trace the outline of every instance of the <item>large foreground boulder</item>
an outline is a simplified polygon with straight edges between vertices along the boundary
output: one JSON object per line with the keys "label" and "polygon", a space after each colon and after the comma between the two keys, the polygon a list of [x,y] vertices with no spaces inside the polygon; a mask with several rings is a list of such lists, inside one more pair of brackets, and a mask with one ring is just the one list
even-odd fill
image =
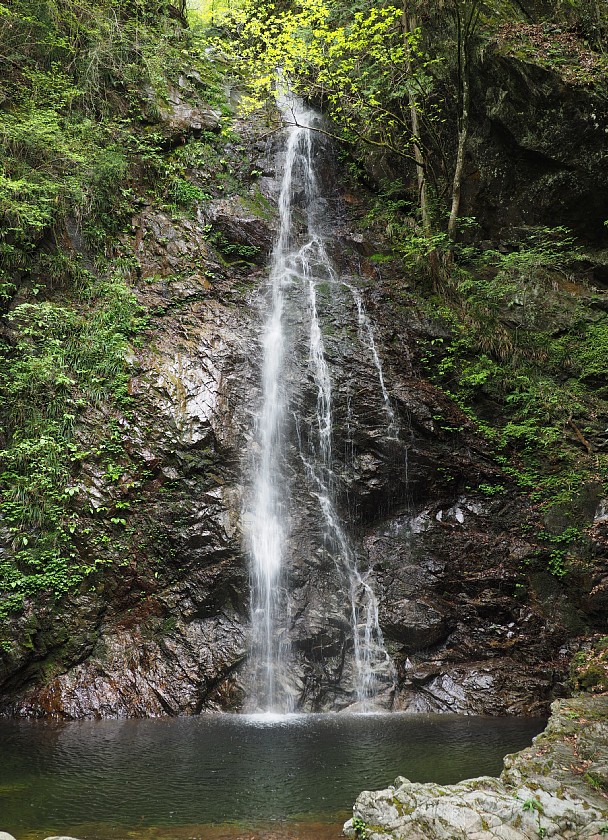
{"label": "large foreground boulder", "polygon": [[371,840],[505,840],[536,840],[542,838],[599,840],[608,833],[608,695],[555,701],[552,706],[552,716],[545,731],[535,738],[532,747],[505,759],[505,768],[500,779],[485,777],[464,781],[456,785],[416,784],[400,776],[393,786],[381,791],[361,793],[354,806],[353,817],[343,828],[347,837]]}

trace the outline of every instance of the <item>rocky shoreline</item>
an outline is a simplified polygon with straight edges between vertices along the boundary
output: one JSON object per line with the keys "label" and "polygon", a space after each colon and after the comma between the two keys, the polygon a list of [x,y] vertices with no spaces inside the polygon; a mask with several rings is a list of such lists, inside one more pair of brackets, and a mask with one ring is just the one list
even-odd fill
{"label": "rocky shoreline", "polygon": [[412,783],[401,776],[386,790],[362,792],[354,805],[352,818],[343,826],[346,837],[373,840],[486,840],[493,837],[502,840],[529,840],[543,838],[599,840],[608,834],[608,695],[595,696],[587,695],[555,701],[551,707],[551,717],[545,730],[535,738],[531,747],[505,758],[505,768],[500,778],[483,777],[448,786]]}

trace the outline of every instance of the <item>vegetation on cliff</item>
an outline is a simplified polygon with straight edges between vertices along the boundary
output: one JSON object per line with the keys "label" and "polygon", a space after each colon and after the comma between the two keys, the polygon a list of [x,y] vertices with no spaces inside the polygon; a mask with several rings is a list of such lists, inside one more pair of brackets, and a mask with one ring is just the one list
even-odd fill
{"label": "vegetation on cliff", "polygon": [[[519,86],[533,98],[535,82],[577,92],[596,108],[597,138],[584,153],[601,157],[605,134],[608,11],[598,3],[480,2],[469,0],[416,4],[348,4],[309,0],[292,5],[242,1],[214,18],[225,49],[235,51],[245,63],[251,94],[248,107],[260,107],[277,83],[276,68],[280,65],[294,90],[318,103],[330,117],[327,130],[339,143],[353,182],[373,188],[376,200],[361,225],[375,228],[386,244],[376,256],[379,269],[392,260],[417,278],[417,298],[436,327],[437,334],[421,348],[420,361],[427,376],[453,398],[491,444],[504,479],[484,489],[491,495],[504,493],[513,484],[530,497],[531,515],[523,530],[538,540],[536,566],[562,578],[573,572],[573,582],[586,574],[593,552],[588,534],[589,508],[605,494],[608,459],[604,419],[607,410],[608,332],[604,268],[606,235],[600,228],[608,206],[560,216],[546,207],[528,224],[525,209],[513,226],[495,226],[476,205],[474,181],[480,179],[480,100],[493,66],[509,61],[520,69]],[[575,170],[579,163],[563,158],[558,139],[543,146],[546,159]],[[525,116],[529,146],[541,113],[532,109]],[[510,97],[512,82],[505,71],[502,96]],[[538,156],[539,171],[547,164]]]}
{"label": "vegetation on cliff", "polygon": [[[40,591],[62,594],[103,565],[129,554],[122,534],[144,476],[127,476],[124,423],[132,404],[128,391],[130,346],[146,325],[148,315],[138,303],[127,279],[137,271],[137,257],[121,243],[136,210],[152,199],[170,212],[186,215],[210,193],[186,177],[190,156],[202,153],[214,161],[224,100],[218,71],[206,57],[194,31],[186,29],[182,10],[168,3],[118,2],[93,3],[20,0],[0,7],[0,51],[5,69],[1,87],[0,141],[3,163],[0,179],[0,310],[0,445],[2,494],[0,527],[11,552],[0,556],[1,615],[21,606],[24,596]],[[182,83],[184,97],[193,82],[207,103],[219,108],[215,135],[209,132],[197,147],[182,147],[190,130],[162,119],[170,107],[169,98],[183,72],[195,74]],[[130,485],[110,509],[95,509],[77,500],[76,474],[85,460],[95,462],[110,486]],[[83,441],[77,430],[83,414],[97,411],[105,434],[97,442]]]}

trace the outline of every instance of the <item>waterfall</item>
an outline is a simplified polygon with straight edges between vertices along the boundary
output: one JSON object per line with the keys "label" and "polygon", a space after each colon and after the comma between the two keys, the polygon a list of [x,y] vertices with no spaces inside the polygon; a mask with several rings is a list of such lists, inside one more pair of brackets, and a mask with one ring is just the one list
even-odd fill
{"label": "waterfall", "polygon": [[[378,604],[367,572],[361,570],[339,510],[334,465],[332,369],[326,352],[319,289],[339,290],[343,285],[329,255],[323,230],[324,198],[315,169],[319,116],[293,99],[282,108],[289,127],[279,199],[279,229],[271,261],[262,344],[260,404],[257,411],[252,464],[251,497],[245,512],[244,532],[251,559],[251,608],[252,632],[250,710],[288,712],[295,709],[298,690],[294,684],[294,654],[290,642],[291,609],[289,592],[290,530],[295,464],[300,463],[299,479],[307,486],[308,503],[315,506],[325,554],[331,558],[350,632],[352,701],[362,711],[373,705],[379,672],[392,679],[392,664],[386,652],[378,618]],[[358,334],[372,353],[391,434],[396,436],[397,422],[385,384],[372,329],[357,291],[348,285],[358,309]],[[305,418],[296,411],[298,389],[306,387],[314,393],[314,408]],[[293,382],[298,363],[305,371],[306,386]]]}

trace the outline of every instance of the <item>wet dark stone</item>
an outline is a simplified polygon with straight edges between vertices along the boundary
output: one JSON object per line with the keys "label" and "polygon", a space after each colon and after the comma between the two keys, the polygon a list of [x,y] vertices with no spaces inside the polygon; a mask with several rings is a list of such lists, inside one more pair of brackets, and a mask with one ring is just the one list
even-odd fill
{"label": "wet dark stone", "polygon": [[[45,596],[8,621],[0,657],[0,713],[81,718],[196,714],[207,709],[242,709],[247,679],[249,572],[239,524],[246,493],[243,476],[259,393],[262,266],[272,245],[274,221],[268,208],[258,214],[252,201],[231,196],[208,207],[209,219],[174,219],[158,207],[145,205],[134,219],[129,245],[140,266],[133,287],[141,305],[153,316],[152,326],[132,363],[130,392],[135,405],[127,424],[129,468],[141,485],[130,521],[133,533],[127,548],[60,604]],[[493,462],[487,445],[461,410],[416,368],[416,341],[436,338],[439,330],[404,292],[408,282],[397,269],[380,272],[365,256],[377,252],[376,233],[356,230],[357,196],[343,203],[329,154],[323,166],[333,190],[324,223],[336,233],[333,249],[339,274],[358,288],[369,318],[399,434],[392,429],[373,356],[347,287],[320,293],[333,386],[335,484],[340,515],[348,527],[358,565],[378,594],[380,624],[399,677],[394,698],[388,673],[380,675],[386,702],[406,710],[496,714],[539,714],[564,687],[573,638],[592,620],[600,620],[608,602],[608,574],[598,565],[573,597],[557,579],[530,578],[531,594],[524,600],[518,592],[522,563],[534,557],[537,546],[520,532],[527,505]],[[350,617],[343,579],[323,534],[312,491],[301,478],[292,491],[287,582],[292,609],[293,691],[304,709],[342,709],[352,702]],[[477,193],[469,192],[467,201],[487,211],[491,232],[519,221],[524,203],[546,221],[546,204],[579,177],[591,132],[567,166],[547,125],[540,126],[531,151],[554,161],[525,186],[526,166],[517,174],[502,127],[508,123],[517,150],[523,148],[532,115],[525,93],[536,78],[530,69],[488,65],[490,83],[500,68],[523,110],[519,117],[491,84],[477,102],[471,152],[484,174]],[[288,377],[294,409],[312,422],[318,396],[307,367],[307,333],[294,314],[288,324],[301,355],[293,359]],[[111,484],[93,458],[78,468],[79,503],[99,512],[131,497],[127,486]],[[598,486],[584,490],[577,516],[591,527],[589,556],[604,558],[608,544],[607,516],[592,513],[600,501]],[[175,101],[167,125],[171,141],[215,123],[214,115]],[[91,450],[106,433],[108,417],[92,405],[83,413],[78,442]],[[296,474],[301,467],[302,429],[294,421],[288,432],[285,472]],[[487,497],[473,488],[498,480],[507,485],[504,499]],[[92,514],[92,536],[83,535],[79,550],[86,561],[98,555]],[[233,250],[222,256],[208,240],[209,223]],[[578,219],[572,191],[558,206],[564,217]],[[270,195],[274,169],[269,163],[259,184]],[[231,265],[237,246],[254,247],[245,260]],[[572,101],[557,106],[554,115],[574,116]],[[579,197],[584,200],[593,172],[585,170]],[[268,147],[253,137],[257,158]]]}

